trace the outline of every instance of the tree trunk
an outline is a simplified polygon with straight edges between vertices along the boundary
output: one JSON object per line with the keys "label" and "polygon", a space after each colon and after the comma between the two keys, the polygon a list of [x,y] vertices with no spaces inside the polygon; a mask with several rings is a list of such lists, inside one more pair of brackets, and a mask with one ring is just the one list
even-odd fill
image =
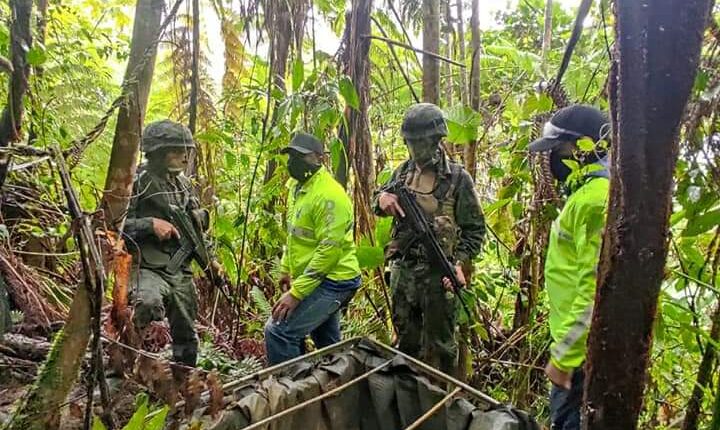
{"label": "tree trunk", "polygon": [[614,130],[611,185],[607,224],[599,267],[596,300],[588,343],[584,412],[586,429],[635,429],[642,404],[652,337],[652,329],[667,251],[673,172],[677,156],[679,124],[696,74],[705,22],[711,0],[618,0],[617,5],[617,44],[618,51],[616,101],[613,105]]}
{"label": "tree trunk", "polygon": [[[359,98],[359,109],[346,107],[345,116],[348,129],[348,133],[342,133],[348,157],[354,171],[355,185],[353,189],[354,198],[356,235],[362,235],[371,236],[374,229],[374,218],[369,211],[371,204],[371,192],[375,185],[375,173],[373,165],[373,151],[368,118],[370,61],[369,57],[370,39],[364,36],[371,33],[371,22],[372,0],[353,0],[352,9],[348,23],[347,44],[345,48],[343,59],[345,72],[351,79]],[[347,174],[344,179],[347,183]]]}
{"label": "tree trunk", "polygon": [[[464,24],[463,12],[464,0],[457,0],[456,6],[457,8],[457,17],[458,21],[457,28],[458,50],[460,62],[466,65],[465,27]],[[460,84],[459,91],[461,98],[462,106],[468,106],[469,104],[467,73],[465,68],[459,68],[460,78]]]}
{"label": "tree trunk", "polygon": [[543,35],[541,56],[543,63],[546,61],[547,55],[551,47],[552,28],[553,20],[553,0],[546,0],[545,14],[544,19],[544,30]]}
{"label": "tree trunk", "polygon": [[682,430],[697,430],[705,390],[710,385],[712,377],[715,357],[716,355],[715,343],[720,341],[720,302],[716,307],[713,315],[709,341],[705,344],[705,350],[699,367],[695,386],[688,404],[682,428]]}
{"label": "tree trunk", "polygon": [[[439,45],[440,5],[439,0],[422,0],[423,26],[423,50],[427,52],[439,53]],[[430,103],[439,104],[440,74],[439,60],[428,55],[423,55],[423,72],[422,76],[423,86],[423,101]]]}
{"label": "tree trunk", "polygon": [[[479,22],[479,0],[473,0],[470,26],[471,28],[471,39],[472,57],[469,94],[470,92],[470,105],[473,110],[479,113],[481,108],[480,89],[480,75],[479,70],[480,66],[481,44]],[[474,180],[477,175],[477,159],[478,141],[471,141],[465,148],[464,160],[466,169]]]}
{"label": "tree trunk", "polygon": [[138,67],[142,67],[142,72],[137,75],[137,82],[129,85],[127,102],[120,107],[105,185],[102,205],[105,221],[110,228],[121,229],[132,190],[132,186],[137,166],[137,158],[146,108],[153,74],[157,49],[155,42],[159,35],[161,17],[164,6],[164,0],[137,0],[135,18],[129,58],[125,79],[131,78]]}
{"label": "tree trunk", "polygon": [[[267,3],[271,9],[271,15],[272,19],[271,23],[272,53],[271,71],[273,83],[273,89],[285,93],[286,88],[285,81],[290,44],[292,37],[291,16],[288,1],[272,1]],[[271,157],[267,164],[263,183],[267,183],[273,176],[277,167],[277,163],[273,157],[277,154],[271,153]],[[272,124],[276,123],[275,108],[273,112]],[[271,202],[270,207],[275,203]]]}
{"label": "tree trunk", "polygon": [[[32,38],[30,24],[33,0],[11,0],[10,4],[11,12],[10,37],[11,42],[10,53],[10,58],[13,68],[9,81],[7,104],[3,110],[0,120],[0,148],[8,147],[12,142],[19,141],[23,115],[23,98],[27,90],[30,71],[30,66],[27,61],[26,53],[32,46]],[[4,183],[10,166],[11,158],[9,153],[0,154],[0,189]]]}
{"label": "tree trunk", "polygon": [[295,0],[292,11],[293,19],[293,33],[294,39],[295,59],[302,61],[302,50],[305,33],[305,28],[309,6],[307,0]]}
{"label": "tree trunk", "polygon": [[716,395],[715,402],[713,408],[712,419],[710,427],[710,430],[720,430],[720,372],[718,372],[718,380],[716,386]]}
{"label": "tree trunk", "polygon": [[[34,88],[28,93],[30,102],[30,117],[31,121],[29,125],[28,137],[28,141],[31,145],[35,143],[38,137],[38,132],[37,127],[40,120],[38,112],[42,111],[42,106],[39,106],[39,102],[36,95],[41,91],[38,85],[44,74],[44,65],[39,65],[34,67]],[[36,30],[37,44],[40,46],[45,46],[47,23],[48,0],[37,0],[36,25]]]}
{"label": "tree trunk", "polygon": [[[200,84],[200,19],[199,0],[192,0],[192,45],[191,64],[190,93],[188,111],[188,127],[194,137],[197,129],[197,124]],[[195,157],[190,157],[186,170],[186,174],[190,177],[194,177],[202,160],[203,156],[210,157],[210,154],[204,154],[200,146],[198,144]]]}
{"label": "tree trunk", "polygon": [[[445,56],[451,59],[455,59],[454,51],[453,47],[454,43],[454,28],[452,22],[451,10],[449,0],[442,5],[443,9],[443,20],[444,24],[442,28]],[[442,84],[444,91],[444,106],[448,107],[452,106],[453,102],[454,85],[453,82],[451,65],[447,62],[443,62]]]}
{"label": "tree trunk", "polygon": [[194,136],[196,131],[198,103],[199,84],[200,34],[199,24],[200,23],[199,0],[192,0],[192,52],[191,75],[190,101],[189,108],[189,114],[188,127]]}

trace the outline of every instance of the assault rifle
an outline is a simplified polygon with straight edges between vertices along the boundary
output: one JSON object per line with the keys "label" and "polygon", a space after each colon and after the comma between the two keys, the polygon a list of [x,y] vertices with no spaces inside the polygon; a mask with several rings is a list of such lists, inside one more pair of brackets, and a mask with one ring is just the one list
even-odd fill
{"label": "assault rifle", "polygon": [[212,265],[213,259],[208,251],[205,243],[198,227],[200,221],[191,219],[187,211],[175,205],[170,204],[168,208],[168,214],[170,217],[170,221],[179,231],[179,241],[181,246],[172,256],[166,267],[166,271],[172,274],[177,273],[190,258],[193,258],[203,270],[206,276],[220,291],[230,303],[232,303],[226,290],[228,282],[224,277],[218,275],[213,269]]}
{"label": "assault rifle", "polygon": [[473,317],[469,307],[463,297],[461,291],[464,286],[459,280],[457,276],[455,266],[449,261],[436,236],[431,224],[427,219],[423,211],[419,206],[414,195],[407,187],[404,183],[398,181],[389,188],[388,192],[394,194],[398,197],[399,203],[405,214],[401,221],[408,223],[410,227],[418,236],[426,251],[430,261],[440,267],[442,274],[451,281],[453,292],[459,300],[468,318]]}

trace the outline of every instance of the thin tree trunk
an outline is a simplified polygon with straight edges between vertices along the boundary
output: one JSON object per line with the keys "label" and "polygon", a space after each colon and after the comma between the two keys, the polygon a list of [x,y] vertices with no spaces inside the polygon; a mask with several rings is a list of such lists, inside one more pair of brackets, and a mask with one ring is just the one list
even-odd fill
{"label": "thin tree trunk", "polygon": [[720,430],[720,372],[717,372],[718,376],[716,386],[716,395],[715,402],[713,407],[712,422],[711,420],[710,430]]}
{"label": "thin tree trunk", "polygon": [[300,61],[302,61],[302,50],[305,33],[305,28],[309,6],[306,0],[295,0],[293,7],[293,32],[294,40],[295,58]]}
{"label": "thin tree trunk", "polygon": [[[457,26],[459,61],[466,65],[465,25],[464,24],[463,12],[464,0],[457,0],[456,4],[457,8],[457,16],[458,22]],[[465,68],[459,68],[460,78],[460,84],[459,91],[461,98],[462,106],[469,106],[469,100],[467,76],[467,72]]]}
{"label": "thin tree trunk", "polygon": [[[470,26],[471,28],[471,41],[472,57],[469,94],[470,93],[470,107],[477,112],[481,110],[480,87],[480,75],[479,70],[480,66],[481,44],[479,22],[479,0],[473,0]],[[464,160],[466,169],[474,180],[477,175],[477,159],[478,141],[471,141],[465,148]]]}
{"label": "thin tree trunk", "polygon": [[[191,70],[190,95],[188,114],[188,127],[194,137],[197,127],[197,123],[199,96],[200,78],[199,74],[200,50],[200,21],[199,0],[192,0],[192,47]],[[191,157],[188,164],[186,173],[190,176],[194,176],[198,170],[197,166],[203,155],[209,157],[211,154],[204,154],[198,145],[196,157]]]}
{"label": "thin tree trunk", "polygon": [[617,7],[618,74],[616,101],[612,107],[614,111],[614,149],[612,153],[612,174],[608,218],[599,267],[596,300],[588,342],[584,412],[586,429],[635,429],[642,404],[652,338],[652,330],[668,247],[668,234],[673,172],[678,151],[679,124],[696,75],[705,21],[711,0],[618,0]]}
{"label": "thin tree trunk", "polygon": [[547,55],[551,47],[552,36],[553,14],[553,0],[546,0],[545,14],[544,19],[544,28],[542,44],[542,49],[541,56],[543,63],[546,61]]}
{"label": "thin tree trunk", "polygon": [[[19,141],[23,115],[23,98],[28,88],[28,80],[30,72],[30,66],[27,61],[26,53],[32,46],[32,38],[30,24],[33,0],[11,0],[10,5],[11,12],[10,35],[11,46],[10,51],[10,59],[13,69],[9,81],[7,104],[3,110],[0,120],[0,148],[8,147],[12,142]],[[0,154],[0,189],[4,183],[10,166],[11,158],[9,153]]]}
{"label": "thin tree trunk", "polygon": [[[375,185],[372,144],[368,121],[370,61],[369,57],[370,39],[364,36],[371,33],[371,22],[372,0],[353,0],[348,22],[347,42],[343,58],[345,73],[351,78],[359,98],[359,109],[356,110],[348,106],[345,112],[345,116],[348,127],[347,133],[342,133],[347,154],[354,171],[355,185],[353,189],[355,206],[356,234],[361,235],[371,236],[374,229],[374,218],[369,211],[371,196],[371,192]],[[348,174],[344,176],[346,186]]]}
{"label": "thin tree trunk", "polygon": [[[137,0],[135,18],[129,58],[125,76],[125,80],[132,76],[138,67],[142,67],[142,72],[138,74],[136,83],[130,84],[127,102],[120,107],[105,185],[102,206],[106,223],[111,228],[119,230],[122,226],[132,190],[132,185],[137,166],[137,158],[146,108],[154,69],[157,47],[154,43],[159,36],[161,17],[164,6],[164,0]],[[152,45],[151,49],[146,57],[146,52]]]}
{"label": "thin tree trunk", "polygon": [[714,343],[720,341],[720,303],[714,311],[711,331],[710,334],[710,340],[706,344],[704,353],[699,367],[696,382],[690,400],[689,400],[682,428],[684,430],[697,430],[705,390],[710,383],[713,372],[714,362],[716,351]]}
{"label": "thin tree trunk", "polygon": [[199,71],[200,31],[199,27],[200,21],[199,0],[192,0],[192,52],[191,75],[190,101],[189,110],[189,117],[188,126],[193,135],[196,131],[198,104],[199,82]]}
{"label": "thin tree trunk", "polygon": [[[440,8],[439,0],[422,0],[423,24],[423,50],[435,53],[439,53],[439,44]],[[438,60],[427,55],[423,55],[423,72],[422,76],[423,86],[423,101],[430,103],[439,104],[440,78],[440,69]]]}
{"label": "thin tree trunk", "polygon": [[[31,121],[29,125],[28,142],[34,144],[38,137],[38,132],[37,127],[40,120],[38,113],[40,107],[38,106],[37,93],[40,91],[39,84],[44,74],[44,69],[43,65],[34,66],[34,83],[32,92],[28,92],[30,103],[30,117]],[[39,46],[45,46],[47,23],[48,0],[37,0],[36,22],[37,30],[36,29],[37,42]]]}
{"label": "thin tree trunk", "polygon": [[[454,53],[453,44],[454,32],[454,28],[452,24],[452,18],[449,0],[442,4],[444,18],[443,16],[444,25],[442,28],[445,52],[446,57],[452,59],[456,59]],[[443,66],[443,70],[444,82],[440,82],[444,89],[444,101],[443,105],[447,107],[452,106],[453,102],[454,84],[453,85],[452,70],[450,64],[444,61]]]}
{"label": "thin tree trunk", "polygon": [[[271,20],[272,55],[271,70],[274,89],[284,93],[286,89],[285,79],[287,71],[287,65],[289,54],[290,43],[292,39],[291,14],[289,7],[288,1],[272,1],[268,3],[271,9],[272,22]],[[273,177],[278,163],[271,157],[267,164],[263,183],[267,183]],[[273,109],[273,113],[272,124],[274,125],[277,119],[275,116],[276,109]],[[276,154],[268,154],[272,157]]]}

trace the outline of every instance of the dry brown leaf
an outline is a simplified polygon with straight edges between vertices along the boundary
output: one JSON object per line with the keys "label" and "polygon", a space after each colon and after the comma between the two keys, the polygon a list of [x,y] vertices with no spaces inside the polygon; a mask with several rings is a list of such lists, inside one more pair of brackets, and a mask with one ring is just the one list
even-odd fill
{"label": "dry brown leaf", "polygon": [[169,363],[163,363],[162,369],[153,381],[153,392],[165,403],[169,405],[174,406],[179,399],[178,385],[175,379]]}
{"label": "dry brown leaf", "polygon": [[195,409],[199,406],[202,393],[205,387],[203,379],[203,372],[195,370],[191,373],[185,385],[182,390],[182,392],[185,402],[185,415],[190,416]]}
{"label": "dry brown leaf", "polygon": [[217,418],[218,413],[221,411],[224,405],[224,396],[218,375],[213,371],[208,376],[206,380],[206,385],[209,392],[209,408],[208,410],[213,419]]}
{"label": "dry brown leaf", "polygon": [[135,367],[135,372],[138,382],[148,387],[152,387],[156,378],[164,372],[163,365],[156,359],[148,357],[143,355],[139,355]]}
{"label": "dry brown leaf", "polygon": [[69,404],[68,411],[70,415],[70,416],[76,419],[81,419],[84,417],[85,413],[85,405],[80,403],[81,402],[72,402]]}

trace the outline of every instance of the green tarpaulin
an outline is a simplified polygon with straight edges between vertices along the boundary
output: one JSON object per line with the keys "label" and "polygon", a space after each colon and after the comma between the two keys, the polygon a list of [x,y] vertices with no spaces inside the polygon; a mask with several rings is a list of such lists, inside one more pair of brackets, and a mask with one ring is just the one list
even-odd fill
{"label": "green tarpaulin", "polygon": [[[399,430],[407,428],[446,396],[449,383],[425,372],[412,362],[399,354],[393,355],[379,348],[374,342],[362,340],[348,349],[289,366],[281,372],[235,388],[224,412],[215,420],[202,415],[202,410],[196,411],[195,421],[200,420],[205,428],[216,430],[238,430],[334,389],[390,361],[385,367],[326,399],[314,403],[262,427],[271,430]],[[519,430],[540,428],[527,415],[511,408],[485,404],[470,393],[462,392],[450,400],[418,428],[425,430]]]}

